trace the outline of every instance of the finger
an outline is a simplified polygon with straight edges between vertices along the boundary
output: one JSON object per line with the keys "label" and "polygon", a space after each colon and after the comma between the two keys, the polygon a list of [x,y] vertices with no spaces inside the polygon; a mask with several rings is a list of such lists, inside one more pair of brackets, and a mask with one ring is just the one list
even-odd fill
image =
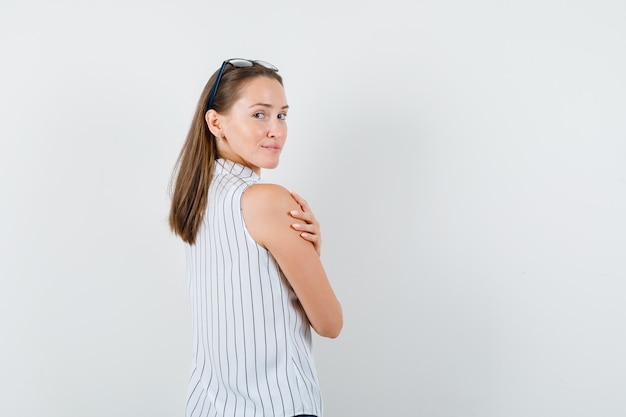
{"label": "finger", "polygon": [[319,256],[320,254],[321,256],[321,246],[322,244],[321,239],[319,235],[318,235],[305,232],[299,234],[305,240],[311,243],[314,247]]}
{"label": "finger", "polygon": [[303,211],[307,212],[311,210],[310,209],[306,200],[301,197],[300,195],[293,191],[291,193],[293,197],[296,201],[301,207]]}
{"label": "finger", "polygon": [[304,232],[300,234],[301,237],[310,242],[316,244],[314,243],[318,242],[319,238],[317,235],[315,235],[308,233]]}
{"label": "finger", "polygon": [[299,211],[294,210],[290,212],[290,215],[295,218],[298,219],[305,221],[307,223],[316,223],[314,216],[310,213]]}
{"label": "finger", "polygon": [[319,256],[320,254],[321,256],[321,239],[316,235],[312,235],[308,233],[301,233],[300,236],[305,240],[311,243],[314,247]]}
{"label": "finger", "polygon": [[293,223],[292,226],[295,230],[303,232],[307,232],[311,234],[315,234],[319,235],[319,227],[313,224],[308,224],[302,225],[304,224]]}

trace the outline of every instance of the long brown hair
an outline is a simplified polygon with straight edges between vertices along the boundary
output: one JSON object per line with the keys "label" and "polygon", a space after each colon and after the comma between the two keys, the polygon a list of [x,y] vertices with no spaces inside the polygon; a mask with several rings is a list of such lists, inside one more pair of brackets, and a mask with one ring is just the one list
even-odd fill
{"label": "long brown hair", "polygon": [[[197,232],[203,220],[207,205],[208,191],[213,174],[215,160],[219,157],[216,138],[210,131],[205,120],[205,115],[208,110],[208,99],[216,79],[218,71],[216,71],[208,81],[202,92],[185,142],[178,157],[172,177],[171,190],[172,201],[169,218],[169,223],[171,230],[189,244],[194,244]],[[224,114],[228,112],[241,95],[246,81],[256,77],[268,77],[277,80],[282,86],[282,78],[277,72],[262,65],[254,64],[253,66],[236,68],[231,65],[226,65],[216,93],[212,107],[216,112]]]}

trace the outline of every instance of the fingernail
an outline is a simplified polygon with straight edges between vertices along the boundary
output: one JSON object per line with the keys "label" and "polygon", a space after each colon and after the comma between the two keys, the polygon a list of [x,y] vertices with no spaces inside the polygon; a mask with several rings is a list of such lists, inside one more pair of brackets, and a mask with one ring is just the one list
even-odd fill
{"label": "fingernail", "polygon": [[292,216],[293,215],[295,216],[298,215],[298,211],[294,210],[290,212]]}
{"label": "fingernail", "polygon": [[292,227],[295,229],[300,229],[301,227],[301,225],[299,224],[292,224]]}

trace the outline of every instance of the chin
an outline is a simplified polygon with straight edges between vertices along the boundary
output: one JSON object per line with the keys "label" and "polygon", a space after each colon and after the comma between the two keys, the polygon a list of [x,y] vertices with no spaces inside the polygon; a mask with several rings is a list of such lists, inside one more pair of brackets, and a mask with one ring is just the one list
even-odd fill
{"label": "chin", "polygon": [[262,168],[267,169],[272,169],[276,168],[279,164],[279,158],[275,158],[267,161],[266,160],[262,167]]}
{"label": "chin", "polygon": [[277,160],[276,162],[267,164],[267,165],[263,167],[266,169],[272,169],[276,168],[279,164],[279,163]]}

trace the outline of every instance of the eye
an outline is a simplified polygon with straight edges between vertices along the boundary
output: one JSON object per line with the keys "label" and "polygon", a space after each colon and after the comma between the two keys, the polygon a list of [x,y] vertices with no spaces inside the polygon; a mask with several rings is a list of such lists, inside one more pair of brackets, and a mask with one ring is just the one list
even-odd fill
{"label": "eye", "polygon": [[262,112],[258,112],[253,114],[253,117],[257,119],[261,119],[265,118],[265,114]]}
{"label": "eye", "polygon": [[285,113],[280,113],[278,116],[279,119],[282,120],[286,120],[287,116],[287,114]]}

